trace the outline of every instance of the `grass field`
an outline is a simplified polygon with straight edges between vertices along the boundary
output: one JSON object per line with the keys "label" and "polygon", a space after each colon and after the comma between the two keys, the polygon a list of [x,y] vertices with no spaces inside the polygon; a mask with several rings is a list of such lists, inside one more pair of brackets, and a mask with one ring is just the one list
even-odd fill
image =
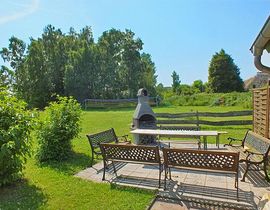
{"label": "grass field", "polygon": [[[90,147],[85,135],[88,133],[93,133],[113,127],[118,135],[128,134],[132,120],[134,108],[126,109],[100,110],[84,111],[82,115],[82,130],[79,138],[73,140],[74,154],[70,159],[62,163],[57,162],[44,165],[38,165],[33,156],[28,161],[24,173],[24,179],[19,183],[0,189],[0,209],[95,209],[144,209],[148,206],[156,193],[152,191],[140,190],[132,188],[127,188],[112,186],[106,183],[100,184],[82,180],[73,176],[77,172],[89,166],[90,160]],[[154,112],[169,112],[174,113],[178,112],[203,111],[218,112],[239,111],[244,109],[240,107],[197,107],[162,107],[154,108]],[[227,136],[242,137],[249,126],[219,127],[202,126],[202,130],[223,130],[229,133],[221,136],[221,142],[224,142]],[[36,148],[36,142],[34,139],[33,146],[33,155]],[[236,119],[246,119],[246,117],[240,118]],[[209,140],[214,142],[214,139]]]}

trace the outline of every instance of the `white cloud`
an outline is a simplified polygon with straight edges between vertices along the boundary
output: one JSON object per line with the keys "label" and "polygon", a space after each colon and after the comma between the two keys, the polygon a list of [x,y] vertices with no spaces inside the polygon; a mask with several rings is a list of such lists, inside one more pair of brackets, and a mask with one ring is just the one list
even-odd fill
{"label": "white cloud", "polygon": [[25,5],[26,8],[24,10],[16,12],[16,13],[4,16],[0,16],[0,24],[4,24],[10,22],[24,17],[33,13],[38,10],[39,6],[39,0],[32,0],[32,1],[29,5]]}

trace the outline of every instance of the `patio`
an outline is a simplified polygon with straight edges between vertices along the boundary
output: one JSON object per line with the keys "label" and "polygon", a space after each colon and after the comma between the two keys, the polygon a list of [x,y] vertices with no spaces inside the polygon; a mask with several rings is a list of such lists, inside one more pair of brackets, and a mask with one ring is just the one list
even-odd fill
{"label": "patio", "polygon": [[[239,202],[237,202],[236,195],[236,190],[234,186],[234,176],[229,174],[222,175],[217,173],[176,169],[172,169],[172,180],[168,181],[166,191],[163,190],[163,184],[164,172],[162,175],[162,188],[158,189],[158,167],[146,165],[126,163],[116,163],[117,173],[117,178],[114,173],[112,165],[109,165],[106,175],[106,182],[124,186],[129,186],[153,190],[157,190],[157,195],[149,209],[187,209],[191,208],[196,209],[256,209],[261,198],[265,193],[270,192],[270,183],[264,180],[264,176],[261,172],[255,171],[250,171],[245,182],[240,182],[240,179],[243,173],[243,165],[240,163],[239,184]],[[103,165],[102,161],[82,171],[75,175],[78,177],[96,182],[102,182]],[[191,145],[180,144],[176,144],[172,147],[191,148]],[[213,150],[217,150],[216,145],[209,144],[208,149]],[[226,150],[226,148],[222,147],[218,150]]]}

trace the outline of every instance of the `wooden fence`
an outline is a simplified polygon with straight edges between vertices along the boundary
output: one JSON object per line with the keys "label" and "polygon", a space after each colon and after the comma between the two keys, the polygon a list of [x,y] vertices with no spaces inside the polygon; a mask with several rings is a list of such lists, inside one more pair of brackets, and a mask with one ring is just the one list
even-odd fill
{"label": "wooden fence", "polygon": [[253,111],[254,109],[253,116],[253,131],[258,134],[267,138],[269,138],[269,111],[270,99],[269,95],[270,91],[270,87],[268,83],[268,86],[264,88],[259,88],[253,89]]}
{"label": "wooden fence", "polygon": [[[137,105],[138,101],[137,97],[132,99],[85,99],[83,102],[83,106],[86,110],[88,108],[101,107],[133,107]],[[158,106],[160,102],[160,99],[157,100],[157,97],[149,97],[149,105],[152,106]]]}
{"label": "wooden fence", "polygon": [[192,125],[190,124],[197,125],[207,125],[218,126],[239,125],[252,125],[253,120],[227,120],[217,121],[203,120],[199,118],[202,117],[227,117],[248,116],[252,116],[252,112],[251,110],[248,110],[244,111],[235,111],[219,113],[209,112],[199,112],[181,113],[177,113],[173,114],[169,113],[156,113],[157,120],[157,124],[176,125],[180,125],[178,124],[185,125]]}

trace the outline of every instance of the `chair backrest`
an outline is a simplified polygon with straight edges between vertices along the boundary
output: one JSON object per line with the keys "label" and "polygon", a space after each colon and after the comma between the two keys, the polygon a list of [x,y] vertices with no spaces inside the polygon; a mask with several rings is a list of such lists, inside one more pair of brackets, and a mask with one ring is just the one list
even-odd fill
{"label": "chair backrest", "polygon": [[183,149],[179,149],[163,148],[164,162],[164,167],[182,167],[187,168],[206,169],[222,171],[229,171],[237,173],[238,169],[239,153],[235,152],[230,152],[210,151]]}
{"label": "chair backrest", "polygon": [[99,144],[101,143],[105,143],[118,142],[117,137],[113,128],[106,130],[98,133],[86,135],[88,138],[90,144],[92,148],[92,149],[97,148],[99,148]]}
{"label": "chair backrest", "polygon": [[132,161],[136,162],[155,163],[160,163],[160,158],[158,146],[149,146],[133,145],[113,144],[104,143],[100,143],[100,146],[101,150],[104,160],[113,160]]}
{"label": "chair backrest", "polygon": [[253,148],[257,151],[263,154],[268,155],[270,148],[270,140],[251,131],[248,131],[244,139],[243,144],[249,146]]}

